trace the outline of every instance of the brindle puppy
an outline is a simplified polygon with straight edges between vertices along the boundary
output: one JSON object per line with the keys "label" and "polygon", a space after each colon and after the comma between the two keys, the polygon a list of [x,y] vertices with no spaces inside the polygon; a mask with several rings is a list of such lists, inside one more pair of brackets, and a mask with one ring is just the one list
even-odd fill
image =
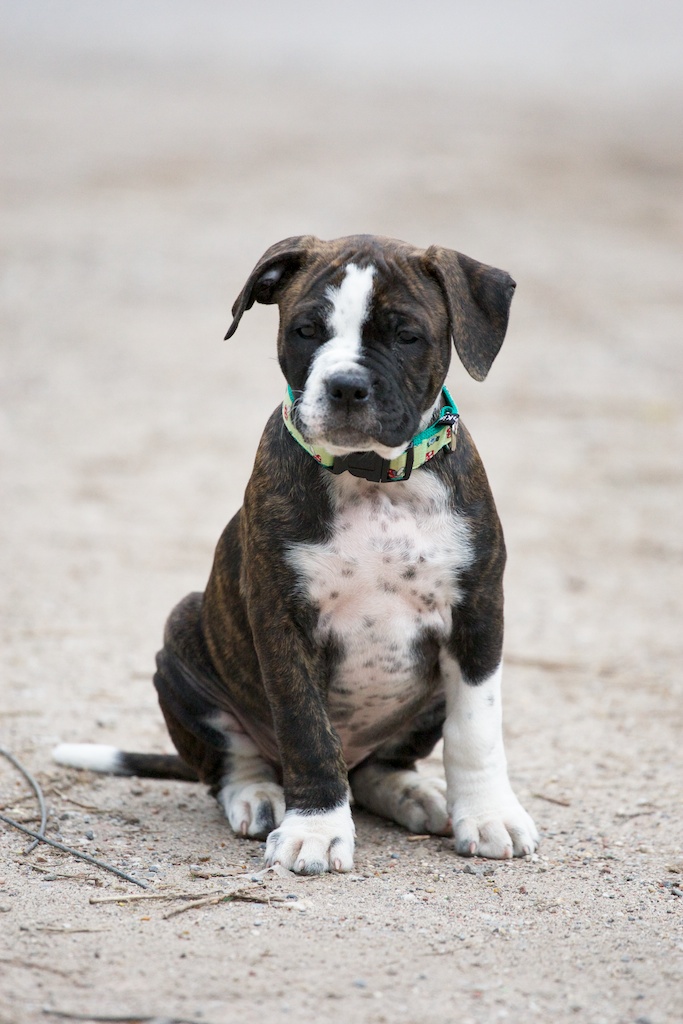
{"label": "brindle puppy", "polygon": [[[107,771],[199,779],[209,784],[237,834],[267,839],[266,860],[305,873],[351,870],[355,843],[348,790],[358,804],[418,832],[454,833],[457,853],[502,858],[532,853],[539,841],[534,823],[515,797],[508,780],[501,725],[504,541],[480,456],[443,390],[453,340],[463,365],[476,380],[484,379],[504,339],[515,284],[507,274],[440,246],[422,250],[388,238],[357,236],[326,242],[305,235],[275,244],[259,261],[234,305],[229,338],[254,302],[279,304],[278,358],[290,391],[267,423],[243,503],[219,541],[207,589],[184,598],[169,617],[155,678],[160,704],[179,758],[126,753],[88,745],[62,745],[55,753],[60,762]],[[443,734],[446,783],[420,775],[415,767]]]}

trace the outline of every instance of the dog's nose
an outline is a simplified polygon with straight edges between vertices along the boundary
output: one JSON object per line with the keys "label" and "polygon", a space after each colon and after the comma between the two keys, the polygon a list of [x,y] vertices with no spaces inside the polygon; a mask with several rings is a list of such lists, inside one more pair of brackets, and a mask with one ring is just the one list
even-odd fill
{"label": "dog's nose", "polygon": [[327,381],[327,395],[335,406],[345,406],[349,408],[357,407],[367,402],[370,396],[370,389],[364,377],[350,372],[338,373]]}

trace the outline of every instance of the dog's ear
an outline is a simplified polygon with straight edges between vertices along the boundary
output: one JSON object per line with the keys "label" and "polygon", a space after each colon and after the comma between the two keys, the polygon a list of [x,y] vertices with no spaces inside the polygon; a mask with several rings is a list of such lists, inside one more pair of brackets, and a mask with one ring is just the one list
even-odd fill
{"label": "dog's ear", "polygon": [[245,311],[251,308],[254,303],[271,304],[277,302],[281,289],[286,283],[302,266],[318,240],[313,235],[291,237],[276,243],[267,250],[255,266],[246,283],[232,307],[233,321],[225,336],[226,340],[234,334]]}
{"label": "dog's ear", "polygon": [[480,263],[460,253],[438,246],[432,246],[425,251],[424,258],[426,268],[437,280],[444,294],[449,316],[451,332],[457,353],[469,374],[478,381],[484,380],[503,342],[507,329],[510,307],[516,284],[506,272]]}

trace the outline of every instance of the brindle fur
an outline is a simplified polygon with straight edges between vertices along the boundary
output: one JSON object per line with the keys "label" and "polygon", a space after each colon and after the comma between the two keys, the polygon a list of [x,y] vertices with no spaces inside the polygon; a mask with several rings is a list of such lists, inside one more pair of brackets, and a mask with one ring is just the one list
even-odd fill
{"label": "brindle fur", "polygon": [[[210,721],[221,711],[231,714],[254,741],[283,784],[287,806],[306,811],[334,807],[344,799],[349,778],[339,738],[328,718],[326,697],[338,655],[334,641],[315,642],[316,608],[306,599],[285,556],[290,544],[328,541],[333,514],[325,471],[291,439],[277,408],[266,425],[242,507],[220,538],[206,591],[183,600],[169,617],[154,683],[170,734],[185,765],[216,791],[230,772],[230,748],[226,733]],[[362,235],[327,243],[305,235],[276,244],[261,258],[235,303],[229,337],[253,302],[279,303],[278,358],[292,390],[301,391],[317,344],[290,346],[287,335],[304,295],[312,307],[349,260],[369,262],[398,278],[411,314],[417,308],[432,342],[428,373],[408,373],[403,377],[406,397],[395,428],[410,437],[417,430],[411,410],[428,408],[437,398],[450,362],[451,336],[467,370],[479,380],[485,376],[503,340],[514,282],[506,275],[438,246],[423,251],[399,242]],[[463,600],[453,610],[453,625],[448,646],[470,684],[489,677],[501,659],[503,626],[502,578],[505,554],[501,528],[483,467],[467,430],[461,426],[455,453],[445,450],[418,471],[443,477],[452,496],[452,511],[468,520],[473,540],[473,561],[458,581]],[[419,641],[424,683],[420,702],[392,736],[385,736],[379,723],[370,760],[382,766],[409,768],[429,753],[441,735],[446,708],[438,671],[439,643],[428,635]],[[380,330],[384,313],[381,292],[372,311],[375,329]]]}

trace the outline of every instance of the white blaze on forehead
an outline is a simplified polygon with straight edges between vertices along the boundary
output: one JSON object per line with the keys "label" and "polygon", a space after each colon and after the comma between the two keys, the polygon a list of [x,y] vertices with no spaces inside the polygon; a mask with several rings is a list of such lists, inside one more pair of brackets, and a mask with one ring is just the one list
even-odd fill
{"label": "white blaze on forehead", "polygon": [[328,398],[327,384],[335,374],[359,370],[362,341],[362,328],[368,317],[370,308],[375,267],[371,265],[362,268],[350,262],[346,267],[344,277],[338,287],[329,287],[325,295],[331,306],[326,322],[333,335],[320,347],[313,360],[304,391],[298,405],[301,424],[314,436],[321,430],[326,415]]}
{"label": "white blaze on forehead", "polygon": [[334,373],[357,368],[362,344],[362,327],[368,317],[375,268],[371,266],[360,268],[354,264],[348,264],[345,275],[339,287],[330,287],[325,295],[332,305],[326,321],[333,335],[320,349],[315,357],[306,390],[312,397],[319,398],[319,389],[323,388],[326,380]]}
{"label": "white blaze on forehead", "polygon": [[368,316],[375,267],[371,265],[361,268],[354,264],[349,264],[346,268],[345,276],[338,288],[328,288],[327,297],[332,303],[332,308],[327,321],[334,335],[326,345],[344,342],[357,353],[360,349],[362,327]]}

